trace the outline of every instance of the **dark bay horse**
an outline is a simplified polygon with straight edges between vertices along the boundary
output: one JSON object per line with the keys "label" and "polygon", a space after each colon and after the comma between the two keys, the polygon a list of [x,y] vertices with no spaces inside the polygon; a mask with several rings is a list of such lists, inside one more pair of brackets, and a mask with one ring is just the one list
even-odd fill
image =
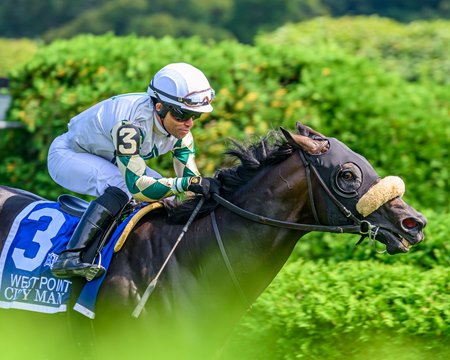
{"label": "dark bay horse", "polygon": [[[387,252],[391,254],[408,251],[409,247],[423,241],[426,219],[402,199],[401,183],[380,178],[366,159],[352,151],[336,139],[328,138],[305,126],[297,124],[297,134],[286,131],[273,132],[260,141],[247,147],[238,144],[227,153],[240,161],[235,166],[217,171],[222,184],[221,194],[207,201],[168,262],[155,289],[138,318],[131,316],[148,285],[165,261],[198,199],[187,200],[179,204],[166,203],[166,209],[153,212],[143,217],[132,232],[121,251],[115,254],[99,295],[95,321],[87,320],[96,329],[97,343],[108,356],[128,354],[131,350],[118,340],[125,338],[144,354],[151,352],[165,358],[188,358],[189,351],[196,351],[194,358],[200,358],[199,348],[206,352],[220,344],[243,314],[271,282],[287,260],[298,240],[309,231],[349,232],[372,238],[386,245]],[[12,219],[28,204],[39,199],[36,195],[12,188],[0,187],[0,246],[5,241]],[[41,326],[55,318],[61,319],[61,315],[42,315]],[[0,314],[10,313],[10,320],[24,311],[3,310]],[[56,326],[54,332],[64,331]]]}

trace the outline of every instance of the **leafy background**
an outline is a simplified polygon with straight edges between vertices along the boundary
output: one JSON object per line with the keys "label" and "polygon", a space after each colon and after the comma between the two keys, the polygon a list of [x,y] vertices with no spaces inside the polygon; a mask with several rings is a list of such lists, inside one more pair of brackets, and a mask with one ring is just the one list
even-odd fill
{"label": "leafy background", "polygon": [[113,32],[117,35],[128,35],[134,33],[139,35],[160,37],[166,35],[179,38],[195,35],[207,40],[234,39],[244,43],[251,43],[255,35],[261,32],[270,32],[287,23],[293,23],[310,19],[318,16],[371,15],[376,14],[403,22],[410,22],[415,20],[448,19],[450,15],[450,0],[392,0],[388,1],[370,0],[361,1],[347,0],[334,1],[330,0],[195,0],[188,1],[172,0],[135,0],[131,2],[124,0],[80,0],[76,1],[58,0],[43,0],[39,1],[21,0],[4,0],[0,5],[0,36],[38,38],[48,41],[63,37],[71,37],[80,33],[102,34],[109,31]]}
{"label": "leafy background", "polygon": [[[382,176],[393,174],[401,176],[407,185],[405,199],[427,216],[426,240],[407,254],[392,256],[379,254],[366,243],[356,248],[354,236],[311,233],[301,239],[285,267],[240,323],[220,355],[225,359],[447,359],[450,353],[450,288],[448,230],[449,219],[450,78],[448,2],[393,1],[382,8],[373,1],[360,2],[302,1],[272,2],[222,0],[205,3],[198,0],[179,8],[179,1],[155,3],[150,7],[146,1],[137,1],[130,5],[120,1],[72,2],[63,9],[58,1],[34,3],[27,11],[36,14],[48,6],[39,23],[33,21],[28,28],[10,25],[27,19],[23,2],[16,2],[14,12],[8,1],[0,5],[0,36],[11,37],[1,39],[0,74],[10,77],[13,102],[6,120],[22,122],[24,129],[0,129],[0,184],[24,188],[51,199],[66,191],[52,183],[46,169],[46,156],[51,139],[65,131],[69,118],[98,101],[118,93],[144,91],[153,73],[169,62],[186,61],[198,66],[207,74],[217,94],[213,113],[203,117],[194,129],[200,167],[207,176],[228,163],[222,154],[227,147],[229,137],[244,142],[253,140],[280,126],[293,130],[298,120],[327,135],[339,138],[368,159]],[[150,164],[169,176],[172,172],[170,158],[160,158]],[[116,24],[121,14],[130,14],[130,21],[120,26]],[[95,34],[75,35],[81,30]],[[353,16],[332,17],[315,15],[349,15]],[[364,16],[373,12],[384,16]],[[25,36],[30,38],[18,40],[12,37]]]}

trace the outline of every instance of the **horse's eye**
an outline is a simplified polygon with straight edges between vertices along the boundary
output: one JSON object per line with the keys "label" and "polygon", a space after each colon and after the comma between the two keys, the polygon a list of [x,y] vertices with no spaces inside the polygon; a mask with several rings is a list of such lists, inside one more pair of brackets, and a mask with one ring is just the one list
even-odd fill
{"label": "horse's eye", "polygon": [[355,163],[348,162],[344,164],[336,167],[333,174],[334,180],[332,183],[333,188],[338,195],[346,197],[353,197],[357,195],[357,191],[360,187],[362,183],[362,172],[359,167]]}
{"label": "horse's eye", "polygon": [[346,170],[342,171],[342,178],[347,181],[350,181],[355,179],[355,177],[353,173],[350,171],[348,170],[344,171]]}

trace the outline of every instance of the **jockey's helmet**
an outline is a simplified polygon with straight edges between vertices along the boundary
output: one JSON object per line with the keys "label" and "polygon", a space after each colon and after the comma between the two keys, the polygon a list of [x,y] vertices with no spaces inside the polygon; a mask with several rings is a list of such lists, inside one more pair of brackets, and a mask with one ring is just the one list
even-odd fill
{"label": "jockey's helmet", "polygon": [[174,63],[165,66],[157,72],[151,81],[147,91],[151,97],[155,98],[162,103],[168,103],[177,107],[188,110],[192,112],[207,113],[212,111],[211,101],[214,99],[215,93],[211,87],[207,78],[198,68],[186,63]]}

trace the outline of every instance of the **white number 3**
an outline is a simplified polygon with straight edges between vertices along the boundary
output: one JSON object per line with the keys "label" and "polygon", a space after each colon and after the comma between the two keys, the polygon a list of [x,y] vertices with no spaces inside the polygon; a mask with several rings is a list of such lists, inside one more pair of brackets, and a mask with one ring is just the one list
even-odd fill
{"label": "white number 3", "polygon": [[119,143],[118,150],[119,154],[126,155],[134,155],[138,153],[138,146],[139,136],[137,131],[135,127],[126,126],[120,128],[118,133],[119,137]]}
{"label": "white number 3", "polygon": [[52,218],[46,230],[38,230],[31,241],[38,244],[39,246],[37,253],[31,258],[25,255],[25,249],[16,248],[11,255],[17,269],[32,271],[41,265],[52,245],[52,240],[59,232],[65,221],[64,215],[56,209],[41,209],[31,213],[28,219],[39,221],[41,217],[48,216]]}

